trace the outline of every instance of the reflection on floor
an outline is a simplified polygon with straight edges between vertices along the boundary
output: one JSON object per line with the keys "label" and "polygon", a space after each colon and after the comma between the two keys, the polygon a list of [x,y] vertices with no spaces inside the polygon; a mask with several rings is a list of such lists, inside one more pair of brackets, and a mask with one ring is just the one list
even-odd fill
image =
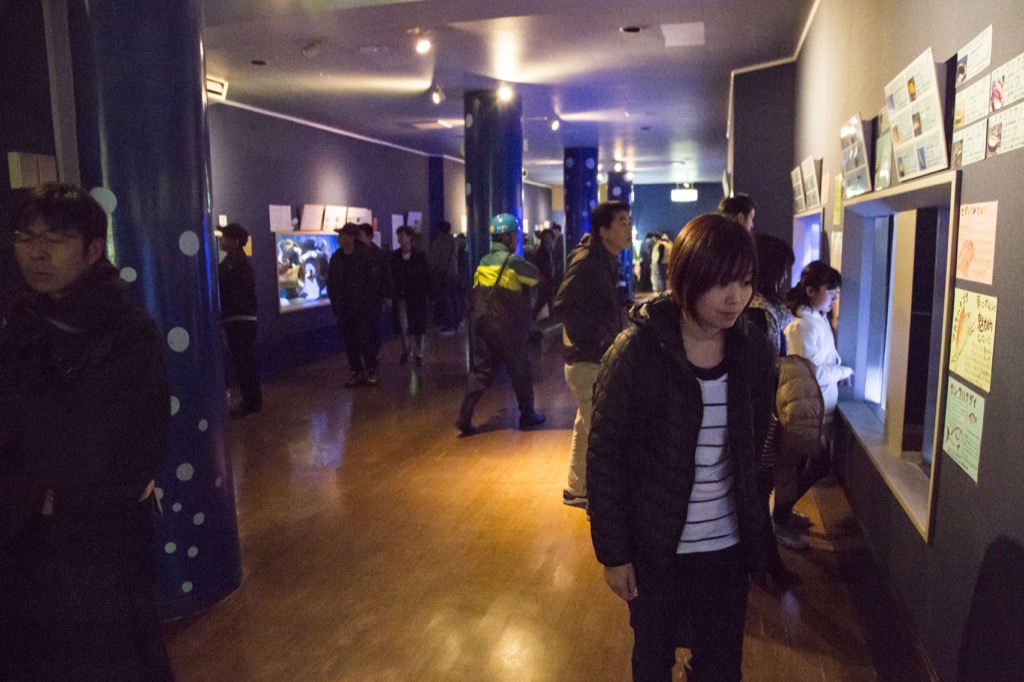
{"label": "reflection on floor", "polygon": [[[519,433],[513,396],[507,382],[487,393],[476,415],[485,428],[472,438],[458,438],[452,425],[462,393],[466,361],[464,337],[430,337],[425,368],[397,366],[398,348],[386,345],[379,388],[343,389],[346,374],[341,357],[291,372],[265,386],[265,411],[230,424],[245,579],[237,593],[203,614],[166,626],[170,650],[179,680],[506,681],[628,680],[631,638],[625,605],[609,593],[592,552],[585,512],[560,503],[575,407],[564,383],[560,356],[550,353],[535,362],[538,407],[550,417],[543,430]],[[797,506],[814,520],[812,549],[799,555],[783,550],[785,561],[803,577],[803,585],[781,596],[752,587],[745,648],[745,681],[800,681],[925,680],[891,607],[871,597],[885,592],[859,542],[840,488],[818,488]],[[853,599],[854,592],[867,592],[868,600]]]}

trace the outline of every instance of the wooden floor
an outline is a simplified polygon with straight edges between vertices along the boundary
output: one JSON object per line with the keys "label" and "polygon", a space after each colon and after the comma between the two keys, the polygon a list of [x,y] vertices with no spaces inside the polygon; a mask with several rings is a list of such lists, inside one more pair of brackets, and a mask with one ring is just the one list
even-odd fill
{"label": "wooden floor", "polygon": [[[244,572],[243,586],[224,602],[195,617],[166,626],[167,639],[179,680],[472,681],[628,681],[631,638],[625,605],[608,591],[593,555],[585,512],[561,504],[575,406],[564,384],[560,357],[553,353],[535,360],[537,406],[549,415],[547,428],[524,434],[515,429],[518,416],[507,382],[486,393],[476,415],[483,433],[459,439],[452,424],[461,398],[465,373],[464,338],[429,337],[425,368],[398,367],[396,347],[386,344],[379,388],[344,389],[341,357],[291,372],[265,385],[265,410],[230,424]],[[803,585],[781,596],[752,587],[745,647],[744,680],[799,681],[925,680],[890,605],[873,597],[885,592],[859,542],[839,487],[817,489],[797,506],[814,520],[814,548],[800,555],[784,551],[784,559],[803,576]],[[686,679],[680,662],[676,678]]]}

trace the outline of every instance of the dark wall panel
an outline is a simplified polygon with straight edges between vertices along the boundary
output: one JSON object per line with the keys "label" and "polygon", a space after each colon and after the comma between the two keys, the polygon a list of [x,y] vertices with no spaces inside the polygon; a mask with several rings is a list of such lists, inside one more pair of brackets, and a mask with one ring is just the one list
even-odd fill
{"label": "dark wall panel", "polygon": [[524,183],[524,222],[530,226],[531,235],[536,226],[542,226],[545,221],[551,220],[552,191],[550,187]]}
{"label": "dark wall panel", "polygon": [[776,235],[788,242],[792,242],[792,197],[789,172],[796,164],[792,163],[794,147],[793,121],[796,68],[793,63],[736,75],[734,82],[733,127],[733,184],[735,192],[748,194],[756,202],[755,231]]}
{"label": "dark wall panel", "polygon": [[[849,495],[878,559],[899,594],[941,679],[1005,679],[988,675],[960,677],[973,660],[1006,666],[1019,674],[1020,658],[1005,653],[1019,650],[1024,639],[1020,583],[1024,538],[1024,517],[1019,508],[1024,485],[1024,421],[1020,417],[1020,405],[1024,403],[1024,360],[1018,348],[1024,332],[1024,274],[1019,257],[1024,251],[1024,231],[1019,229],[1024,210],[1024,150],[1017,150],[963,168],[961,202],[1000,202],[993,286],[962,282],[962,288],[998,297],[998,308],[991,390],[987,395],[977,484],[946,454],[938,455],[939,479],[933,543],[926,545],[864,453],[848,438],[838,455],[847,462]],[[1015,0],[980,0],[974,3],[941,0],[894,3],[878,0],[850,3],[822,0],[797,65],[795,152],[786,166],[786,171],[807,155],[824,158],[824,171],[835,177],[840,168],[839,128],[855,112],[870,119],[883,107],[883,86],[929,46],[937,62],[944,62],[988,26],[993,25],[992,70],[1024,52],[1020,3]],[[1005,588],[1001,599],[989,599],[981,585],[990,580]]]}
{"label": "dark wall panel", "polygon": [[672,239],[688,221],[701,214],[715,212],[722,197],[721,185],[713,183],[698,183],[693,186],[698,190],[698,201],[693,203],[676,203],[671,201],[671,190],[678,186],[670,184],[646,185],[633,185],[634,197],[632,207],[632,213],[634,224],[641,239],[649,232],[668,232]]}
{"label": "dark wall panel", "polygon": [[428,216],[428,157],[340,135],[229,106],[219,104],[209,109],[211,149],[213,216],[227,215],[229,221],[242,223],[252,235],[259,304],[259,355],[266,372],[301,363],[340,346],[334,318],[328,307],[279,314],[276,275],[276,243],[269,229],[269,204],[298,205],[317,203],[370,208],[383,231],[385,249],[390,243],[390,215],[418,211]]}

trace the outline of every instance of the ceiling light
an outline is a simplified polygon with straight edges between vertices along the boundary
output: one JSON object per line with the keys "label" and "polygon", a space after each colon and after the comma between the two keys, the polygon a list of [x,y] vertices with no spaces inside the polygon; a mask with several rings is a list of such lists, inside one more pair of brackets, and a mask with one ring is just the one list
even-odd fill
{"label": "ceiling light", "polygon": [[435,85],[430,92],[432,102],[436,105],[441,104],[446,98],[445,92],[443,90],[439,85]]}
{"label": "ceiling light", "polygon": [[681,161],[673,161],[671,165],[674,167],[683,167],[686,165],[685,162]]}
{"label": "ceiling light", "polygon": [[623,164],[620,162],[616,162],[613,167],[614,171],[614,172],[618,173],[622,172],[623,168]]}
{"label": "ceiling light", "polygon": [[416,44],[416,52],[419,54],[425,54],[431,50],[432,46],[430,39],[423,37],[418,40]]}
{"label": "ceiling light", "polygon": [[449,129],[454,128],[452,124],[443,119],[438,119],[437,123],[444,127]]}
{"label": "ceiling light", "polygon": [[507,102],[511,100],[513,96],[513,92],[511,87],[505,84],[503,84],[498,88],[497,93],[498,98],[502,101]]}
{"label": "ceiling light", "polygon": [[559,130],[560,126],[560,121],[561,120],[556,117],[551,121],[550,125],[551,131],[555,131]]}

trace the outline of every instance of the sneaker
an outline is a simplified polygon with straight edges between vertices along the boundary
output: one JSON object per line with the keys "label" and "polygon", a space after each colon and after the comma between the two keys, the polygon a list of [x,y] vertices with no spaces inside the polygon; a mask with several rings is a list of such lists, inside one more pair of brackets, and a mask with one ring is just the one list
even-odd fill
{"label": "sneaker", "polygon": [[809,545],[798,530],[782,525],[777,525],[774,531],[778,544],[789,549],[801,551],[807,549]]}
{"label": "sneaker", "polygon": [[415,358],[415,363],[417,367],[423,367],[424,365],[424,358],[421,356],[419,356]]}
{"label": "sneaker", "polygon": [[399,361],[399,364],[404,366],[407,362],[410,354],[407,352],[403,352],[400,357],[398,363]]}
{"label": "sneaker", "polygon": [[365,381],[366,385],[373,387],[378,385],[379,381],[378,373],[376,369],[366,371]]}
{"label": "sneaker", "polygon": [[525,415],[521,415],[519,422],[519,428],[523,430],[538,426],[542,424],[546,421],[546,417],[542,412],[534,411]]}
{"label": "sneaker", "polygon": [[588,505],[587,498],[586,496],[578,496],[573,494],[566,490],[563,490],[563,504],[568,506],[582,508],[586,509]]}
{"label": "sneaker", "polygon": [[456,428],[457,428],[462,436],[468,436],[474,434],[476,430],[472,423],[471,419],[459,417],[455,423]]}
{"label": "sneaker", "polygon": [[345,387],[350,388],[361,386],[365,384],[366,382],[364,375],[360,372],[352,372],[349,380],[345,383]]}

